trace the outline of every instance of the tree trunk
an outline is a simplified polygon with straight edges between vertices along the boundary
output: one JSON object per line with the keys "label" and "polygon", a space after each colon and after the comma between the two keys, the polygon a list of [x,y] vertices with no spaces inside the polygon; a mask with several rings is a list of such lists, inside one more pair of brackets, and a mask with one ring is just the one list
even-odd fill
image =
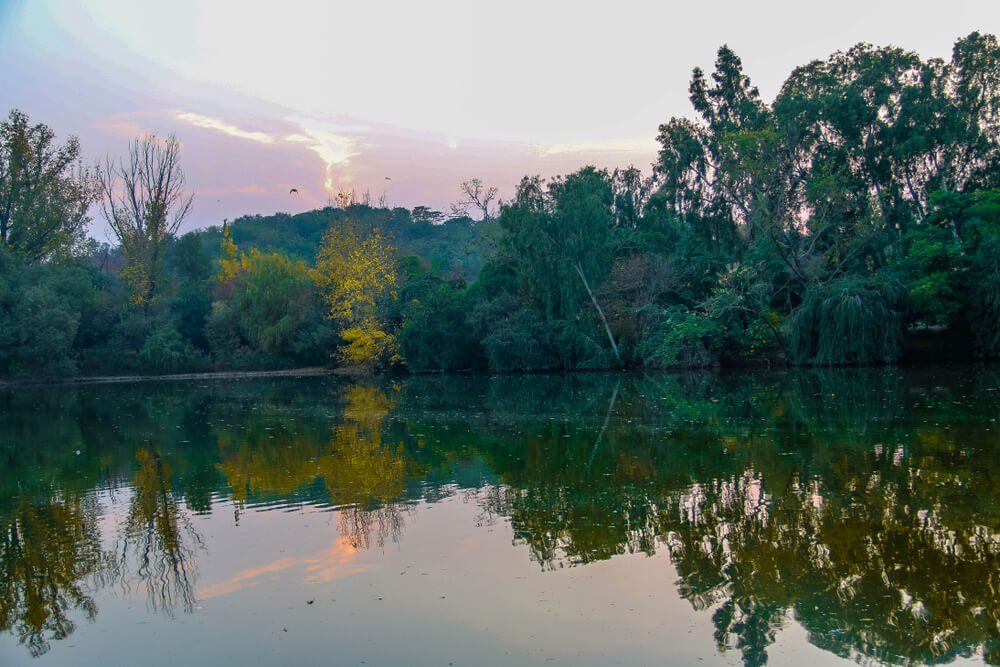
{"label": "tree trunk", "polygon": [[620,365],[623,365],[618,348],[611,332],[605,316],[596,299],[586,279],[583,270],[578,262],[574,266],[584,285],[599,315],[616,357]]}

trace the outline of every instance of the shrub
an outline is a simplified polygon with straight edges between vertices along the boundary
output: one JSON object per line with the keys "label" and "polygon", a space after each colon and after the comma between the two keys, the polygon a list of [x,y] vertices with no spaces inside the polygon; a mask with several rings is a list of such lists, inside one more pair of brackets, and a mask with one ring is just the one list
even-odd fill
{"label": "shrub", "polygon": [[654,366],[706,367],[716,364],[719,360],[725,347],[727,331],[721,322],[707,313],[690,310],[682,306],[673,306],[664,312],[659,325],[654,332],[640,344],[639,353],[645,363]]}
{"label": "shrub", "polygon": [[169,373],[178,371],[185,366],[193,351],[186,348],[182,336],[172,324],[166,324],[156,329],[147,339],[138,353],[138,359],[143,370],[159,373]]}
{"label": "shrub", "polygon": [[1000,234],[995,234],[981,244],[972,263],[972,272],[976,277],[972,290],[971,299],[972,305],[970,317],[978,351],[987,356],[1000,356]]}
{"label": "shrub", "polygon": [[469,323],[480,337],[490,369],[501,371],[532,370],[549,370],[559,368],[560,364],[554,343],[554,332],[534,311],[521,305],[517,298],[510,294],[502,294],[496,298],[477,304],[469,318]]}

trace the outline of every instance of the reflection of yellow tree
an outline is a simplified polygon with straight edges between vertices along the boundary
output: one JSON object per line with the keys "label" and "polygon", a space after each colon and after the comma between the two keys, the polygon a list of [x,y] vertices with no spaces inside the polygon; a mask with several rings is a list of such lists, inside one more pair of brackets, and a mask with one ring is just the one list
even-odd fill
{"label": "reflection of yellow tree", "polygon": [[334,427],[330,443],[331,453],[320,459],[319,466],[333,503],[342,506],[340,513],[341,534],[348,538],[354,548],[364,548],[375,542],[382,545],[387,537],[395,541],[401,535],[403,520],[398,501],[404,493],[407,475],[407,461],[402,445],[396,446],[382,442],[382,422],[394,406],[385,394],[373,386],[358,384],[347,389],[344,396],[346,404],[343,423]]}
{"label": "reflection of yellow tree", "polygon": [[124,541],[121,547],[122,571],[126,571],[130,553],[136,559],[135,574],[146,587],[149,606],[170,615],[179,603],[186,612],[192,611],[195,602],[193,587],[196,574],[193,544],[200,547],[201,539],[181,508],[171,489],[171,466],[157,451],[140,448],[135,452],[139,467],[133,479],[133,493],[127,518],[122,532]]}
{"label": "reflection of yellow tree", "polygon": [[38,504],[22,498],[11,514],[0,521],[0,631],[13,631],[36,658],[49,650],[49,639],[64,639],[75,627],[68,615],[73,608],[80,609],[89,621],[95,618],[97,609],[84,584],[86,577],[99,574],[109,562],[101,550],[97,524],[98,511],[94,499],[71,498],[64,500],[47,500]]}
{"label": "reflection of yellow tree", "polygon": [[232,497],[238,508],[242,508],[250,495],[287,497],[314,480],[318,476],[316,443],[306,434],[293,433],[279,426],[271,426],[267,432],[269,437],[258,441],[252,434],[235,444],[227,439],[220,439],[219,443],[223,458],[219,465],[232,489]]}

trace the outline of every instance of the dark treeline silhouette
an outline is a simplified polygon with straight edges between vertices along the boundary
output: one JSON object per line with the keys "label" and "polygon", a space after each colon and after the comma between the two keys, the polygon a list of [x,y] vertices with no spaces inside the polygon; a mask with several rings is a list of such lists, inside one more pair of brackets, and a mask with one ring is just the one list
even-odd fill
{"label": "dark treeline silhouette", "polygon": [[[75,138],[59,148],[50,129],[13,110],[0,135],[0,374],[17,375],[269,368],[337,363],[374,368],[532,370],[720,365],[753,363],[880,364],[917,359],[1000,355],[1000,45],[993,35],[974,33],[956,41],[951,60],[923,60],[911,51],[863,44],[795,69],[770,104],[762,100],[734,51],[722,46],[711,74],[695,68],[689,88],[694,118],[673,118],[659,127],[660,152],[648,177],[636,168],[607,171],[588,166],[561,178],[524,177],[511,200],[494,204],[496,190],[475,179],[463,183],[453,219],[425,207],[389,209],[342,192],[335,206],[298,215],[251,216],[177,238],[173,233],[191,205],[179,168],[177,140],[136,139],[127,158],[84,169]],[[97,199],[119,245],[100,247],[85,239],[86,210]],[[477,209],[479,222],[463,214]]]}

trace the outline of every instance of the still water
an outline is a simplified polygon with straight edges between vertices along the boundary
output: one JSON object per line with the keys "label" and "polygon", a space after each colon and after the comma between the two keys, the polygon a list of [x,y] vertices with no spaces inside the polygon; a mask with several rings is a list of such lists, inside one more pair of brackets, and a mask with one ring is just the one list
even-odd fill
{"label": "still water", "polygon": [[0,394],[0,665],[498,664],[688,664],[768,665],[1000,663],[1000,368],[957,368],[809,370],[757,374],[449,376],[357,381],[335,378],[267,379],[18,388]]}

